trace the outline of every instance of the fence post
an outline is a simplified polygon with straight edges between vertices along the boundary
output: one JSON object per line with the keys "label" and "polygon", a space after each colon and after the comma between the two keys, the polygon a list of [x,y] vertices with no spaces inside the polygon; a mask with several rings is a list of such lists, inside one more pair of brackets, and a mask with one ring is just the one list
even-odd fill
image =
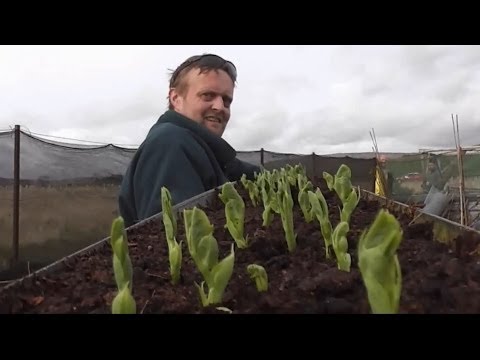
{"label": "fence post", "polygon": [[15,265],[18,261],[19,251],[19,199],[20,171],[20,126],[15,124],[14,137],[14,186],[13,193],[14,197],[13,202],[13,228],[12,249],[12,253],[11,266]]}
{"label": "fence post", "polygon": [[317,176],[316,171],[315,160],[315,156],[316,158],[315,152],[312,152],[312,177],[311,177],[314,181]]}
{"label": "fence post", "polygon": [[264,150],[263,146],[260,150],[260,161],[262,166],[264,166]]}

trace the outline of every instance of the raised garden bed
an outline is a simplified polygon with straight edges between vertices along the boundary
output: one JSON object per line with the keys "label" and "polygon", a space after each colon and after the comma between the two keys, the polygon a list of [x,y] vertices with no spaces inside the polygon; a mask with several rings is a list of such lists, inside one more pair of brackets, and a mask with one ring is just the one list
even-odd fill
{"label": "raised garden bed", "polygon": [[[401,294],[398,313],[480,313],[480,261],[476,250],[480,240],[479,233],[441,219],[425,215],[419,217],[407,207],[397,203],[388,203],[368,192],[362,190],[362,196],[350,219],[350,226],[347,235],[351,266],[350,271],[343,271],[338,268],[334,252],[330,250],[331,256],[328,260],[319,222],[315,219],[308,224],[296,200],[293,209],[294,230],[296,234],[296,250],[289,252],[280,215],[275,214],[270,227],[262,226],[263,205],[254,207],[244,186],[239,182],[234,185],[245,202],[245,219],[244,234],[248,235],[249,247],[242,249],[235,247],[233,272],[224,292],[221,304],[203,307],[195,283],[201,284],[203,278],[189,253],[181,210],[195,206],[204,210],[215,230],[213,234],[218,243],[220,260],[229,255],[234,241],[226,227],[225,204],[219,198],[220,189],[212,190],[174,208],[179,211],[178,219],[177,240],[182,242],[182,260],[180,284],[171,284],[168,249],[161,214],[127,229],[129,252],[133,267],[133,295],[138,313],[371,313],[372,309],[358,264],[358,241],[363,231],[369,228],[381,208],[385,208],[395,215],[404,233],[397,251],[401,272]],[[112,251],[109,241],[105,240],[3,288],[0,292],[0,313],[111,313],[113,300],[118,291],[112,264]],[[334,228],[341,218],[338,208],[343,205],[335,192],[328,189],[323,178],[313,181],[314,188],[319,187],[328,204],[331,224]],[[263,266],[268,276],[268,290],[260,293],[246,271],[249,264],[257,264]],[[298,193],[292,187],[292,198]]]}

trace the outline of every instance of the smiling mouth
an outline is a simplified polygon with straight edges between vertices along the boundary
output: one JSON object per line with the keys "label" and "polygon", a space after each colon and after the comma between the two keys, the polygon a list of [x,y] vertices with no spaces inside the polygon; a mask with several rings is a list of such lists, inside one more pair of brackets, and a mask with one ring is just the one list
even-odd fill
{"label": "smiling mouth", "polygon": [[210,122],[221,124],[222,123],[221,119],[220,119],[216,117],[206,117],[205,119]]}

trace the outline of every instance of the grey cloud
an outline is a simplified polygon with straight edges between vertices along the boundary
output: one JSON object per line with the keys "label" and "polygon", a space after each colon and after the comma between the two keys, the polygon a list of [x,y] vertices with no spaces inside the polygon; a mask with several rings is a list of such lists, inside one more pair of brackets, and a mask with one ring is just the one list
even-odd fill
{"label": "grey cloud", "polygon": [[[239,64],[241,78],[232,107],[232,117],[224,137],[238,150],[256,150],[262,147],[274,151],[303,153],[371,150],[370,128],[374,127],[380,147],[394,150],[405,149],[415,150],[421,147],[454,147],[450,113],[459,113],[461,139],[464,146],[480,143],[480,110],[478,106],[480,90],[480,46],[350,46],[250,47],[211,48]],[[94,137],[108,142],[139,143],[150,127],[166,109],[166,79],[163,72],[192,52],[197,53],[208,49],[203,47],[180,50],[174,47],[167,50],[154,47],[155,56],[130,60],[122,65],[123,58],[118,57],[118,64],[113,68],[109,67],[108,51],[103,54],[101,69],[109,69],[107,77],[89,76],[88,71],[95,69],[93,51],[89,57],[92,67],[78,67],[85,73],[72,75],[65,71],[66,81],[55,81],[50,72],[36,78],[14,76],[10,82],[19,87],[11,91],[10,86],[0,85],[0,92],[8,101],[1,108],[3,116],[0,125],[19,123],[39,132],[46,133],[62,130],[72,137]],[[43,85],[50,86],[51,92],[29,91],[27,89],[43,89]],[[62,103],[60,89],[67,89]],[[76,57],[68,57],[71,69],[78,68],[70,64]],[[167,62],[163,52],[170,54]]]}
{"label": "grey cloud", "polygon": [[279,139],[283,139],[285,133],[289,131],[288,122],[288,118],[286,114],[282,112],[267,112],[258,114],[246,119],[232,127],[229,124],[228,131],[226,131],[225,136],[226,140],[239,150],[258,150],[262,147],[266,149],[277,146]]}
{"label": "grey cloud", "polygon": [[[452,147],[454,143],[453,134],[450,116],[447,109],[436,101],[425,102],[425,106],[415,113],[415,109],[410,107],[402,107],[401,103],[393,100],[389,102],[380,97],[373,106],[363,106],[359,104],[356,111],[345,112],[341,114],[333,107],[324,107],[308,113],[292,117],[288,124],[301,124],[301,128],[291,125],[289,132],[285,132],[284,142],[292,144],[296,147],[310,151],[329,146],[336,147],[340,146],[356,148],[358,144],[364,143],[363,151],[370,151],[372,142],[369,133],[373,127],[379,143],[393,150],[398,146],[405,146],[409,144],[411,149],[417,149],[425,144],[429,147]],[[467,111],[459,116],[462,144],[475,144],[480,143],[478,136],[480,126],[474,121],[475,113],[464,106],[460,106]]]}
{"label": "grey cloud", "polygon": [[140,119],[151,118],[155,120],[166,110],[166,100],[159,97],[155,99],[152,95],[153,91],[148,96],[148,92],[137,94],[124,101],[108,102],[103,103],[99,102],[91,107],[79,109],[70,115],[87,127],[92,126],[98,127],[99,126],[110,127],[116,124],[124,124],[137,121]]}
{"label": "grey cloud", "polygon": [[[78,129],[80,135],[70,134],[73,138],[84,137],[86,133],[92,134],[87,138],[95,138],[107,142],[113,142],[115,138],[124,138],[124,136],[132,136],[139,128],[151,126],[166,109],[166,100],[160,96],[156,98],[153,91],[144,90],[125,100],[111,101],[101,101],[76,107],[63,116],[59,116],[55,114],[49,115],[44,113],[26,112],[19,112],[7,117],[0,118],[0,123],[12,125],[21,124],[25,130],[48,135],[55,133],[71,133],[70,129]],[[131,144],[142,140],[143,134],[125,143]]]}
{"label": "grey cloud", "polygon": [[441,100],[446,103],[453,103],[461,99],[469,94],[469,87],[470,81],[474,80],[469,72],[463,71],[457,71],[449,76],[443,81],[438,83],[438,88],[435,92],[435,96],[436,96]]}
{"label": "grey cloud", "polygon": [[428,46],[406,46],[402,47],[403,53],[403,59],[413,75],[423,78],[433,76],[438,70],[438,63],[448,55],[450,50],[446,47]]}
{"label": "grey cloud", "polygon": [[471,67],[478,68],[480,65],[480,46],[476,45],[474,46],[461,46],[457,49],[458,53],[462,53],[463,55],[464,56],[460,57],[461,60],[458,65],[462,67]]}
{"label": "grey cloud", "polygon": [[28,132],[40,132],[53,128],[59,125],[56,125],[56,119],[51,118],[42,114],[37,113],[33,112],[18,112],[8,116],[4,115],[0,118],[0,128],[4,129],[8,128],[12,128],[16,125],[20,125],[22,130]]}
{"label": "grey cloud", "polygon": [[316,85],[315,81],[311,78],[307,76],[295,75],[297,76],[289,75],[280,75],[269,82],[268,87],[272,89],[276,89],[276,91],[288,91],[292,92],[301,91],[306,91],[314,89]]}
{"label": "grey cloud", "polygon": [[384,83],[379,83],[373,84],[369,83],[365,85],[364,90],[364,95],[368,97],[373,96],[371,97],[375,96],[390,92],[391,91],[391,87]]}
{"label": "grey cloud", "polygon": [[368,129],[362,129],[355,126],[356,122],[355,119],[343,117],[336,115],[333,108],[325,107],[312,112],[290,116],[288,131],[284,131],[284,136],[281,142],[300,148],[304,152],[313,152],[322,147],[329,146],[335,146],[339,144],[346,144],[366,140],[368,136]]}

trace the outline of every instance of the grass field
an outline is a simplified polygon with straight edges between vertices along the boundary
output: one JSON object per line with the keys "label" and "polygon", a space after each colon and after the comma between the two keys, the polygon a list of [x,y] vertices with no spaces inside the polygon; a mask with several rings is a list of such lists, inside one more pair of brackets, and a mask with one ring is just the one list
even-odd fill
{"label": "grass field", "polygon": [[[401,187],[408,189],[412,191],[416,194],[424,192],[421,186],[423,181],[414,180],[409,181],[405,181],[400,184]],[[472,177],[465,178],[464,185],[465,183],[465,189],[480,189],[480,176]],[[448,185],[454,187],[459,187],[459,181],[457,177],[453,177],[448,181]]]}
{"label": "grass field", "polygon": [[[20,207],[19,256],[21,261],[42,264],[54,261],[88,245],[108,236],[112,221],[117,215],[117,200],[118,186],[106,185],[102,186],[42,187],[26,186],[20,188]],[[13,187],[0,187],[0,268],[5,268],[11,255],[13,222],[12,218],[13,210]]]}

